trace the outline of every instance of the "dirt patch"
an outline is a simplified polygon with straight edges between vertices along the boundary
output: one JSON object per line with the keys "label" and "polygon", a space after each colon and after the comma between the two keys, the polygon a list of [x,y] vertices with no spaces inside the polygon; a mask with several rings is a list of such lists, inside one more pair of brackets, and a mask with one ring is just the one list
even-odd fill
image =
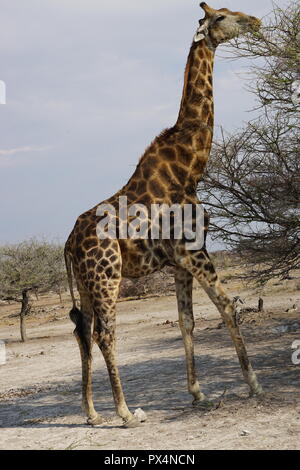
{"label": "dirt patch", "polygon": [[[64,308],[41,312],[28,321],[28,343],[19,343],[18,318],[8,318],[15,306],[0,307],[0,338],[6,340],[8,357],[6,365],[1,365],[0,404],[1,449],[218,449],[300,449],[300,366],[293,365],[291,358],[293,341],[300,340],[299,312],[286,313],[287,306],[297,304],[297,293],[273,293],[265,296],[265,313],[246,318],[241,326],[254,367],[267,393],[263,399],[248,399],[248,390],[243,380],[237,358],[227,331],[221,324],[219,314],[201,290],[195,290],[194,295],[196,364],[203,390],[214,403],[211,409],[194,408],[187,390],[184,352],[178,322],[175,296],[118,303],[118,362],[128,405],[133,410],[140,407],[147,413],[147,422],[135,429],[123,429],[121,421],[115,414],[108,376],[102,356],[95,346],[93,354],[95,408],[108,419],[104,425],[93,428],[86,425],[86,420],[81,411],[81,373],[78,346],[72,334],[73,325],[67,318],[69,298],[63,300]],[[238,291],[233,288],[229,294],[242,296],[248,308],[257,306],[257,295],[248,290]],[[57,303],[57,297],[39,300],[50,308]],[[55,316],[59,321],[52,321]]]}

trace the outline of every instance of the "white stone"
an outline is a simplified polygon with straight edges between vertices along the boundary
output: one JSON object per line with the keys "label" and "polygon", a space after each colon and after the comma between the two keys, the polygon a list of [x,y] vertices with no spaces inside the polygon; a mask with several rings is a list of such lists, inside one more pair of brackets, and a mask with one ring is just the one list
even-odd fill
{"label": "white stone", "polygon": [[6,364],[6,346],[4,341],[2,340],[0,340],[0,365],[2,365]]}
{"label": "white stone", "polygon": [[139,408],[135,410],[134,415],[138,420],[140,422],[145,422],[147,418],[146,413],[140,408]]}

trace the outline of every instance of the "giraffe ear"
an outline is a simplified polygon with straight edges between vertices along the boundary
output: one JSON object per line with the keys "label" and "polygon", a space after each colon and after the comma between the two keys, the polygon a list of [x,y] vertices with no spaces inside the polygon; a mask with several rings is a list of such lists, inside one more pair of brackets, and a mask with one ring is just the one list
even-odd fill
{"label": "giraffe ear", "polygon": [[200,24],[199,28],[198,28],[194,37],[194,42],[198,42],[205,38],[208,34],[208,21],[206,20],[200,20],[199,24]]}

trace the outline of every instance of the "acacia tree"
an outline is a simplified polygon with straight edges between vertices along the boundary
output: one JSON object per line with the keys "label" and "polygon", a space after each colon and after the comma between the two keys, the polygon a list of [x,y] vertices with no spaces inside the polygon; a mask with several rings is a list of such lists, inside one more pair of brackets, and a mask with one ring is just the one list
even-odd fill
{"label": "acacia tree", "polygon": [[39,241],[35,239],[16,244],[0,247],[0,298],[3,300],[21,302],[20,319],[20,328],[22,341],[26,341],[27,337],[26,333],[25,318],[29,314],[31,309],[30,296],[31,292],[47,291],[61,284],[65,275],[65,269],[63,268],[63,261],[62,248],[54,244],[50,244],[45,241]]}
{"label": "acacia tree", "polygon": [[63,246],[54,244],[48,244],[47,251],[48,280],[46,287],[47,290],[52,290],[57,293],[60,299],[60,302],[62,302],[62,291],[67,289],[68,283],[66,273],[65,263],[64,256],[64,250]]}
{"label": "acacia tree", "polygon": [[300,3],[293,2],[284,10],[276,6],[265,27],[258,33],[232,43],[234,56],[260,59],[252,68],[250,90],[257,96],[259,116],[231,136],[222,131],[222,138],[214,144],[205,177],[199,188],[199,196],[210,209],[212,217],[212,236],[222,240],[250,262],[261,265],[259,269],[253,269],[251,274],[263,281],[275,275],[287,276],[292,269],[300,266],[300,122],[299,89],[300,69]]}

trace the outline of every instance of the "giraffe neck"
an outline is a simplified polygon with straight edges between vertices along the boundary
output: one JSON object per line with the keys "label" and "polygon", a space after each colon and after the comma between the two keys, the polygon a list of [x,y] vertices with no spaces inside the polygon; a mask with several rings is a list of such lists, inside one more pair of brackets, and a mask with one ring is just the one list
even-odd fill
{"label": "giraffe neck", "polygon": [[132,201],[137,200],[150,202],[156,198],[162,199],[168,197],[174,202],[173,198],[178,196],[178,185],[184,190],[188,187],[189,193],[196,191],[197,185],[203,174],[210,152],[213,134],[213,93],[212,78],[215,49],[207,41],[207,39],[191,46],[185,72],[184,86],[178,119],[175,126],[159,135],[145,152],[139,163],[135,172],[127,184],[120,192],[126,192]]}
{"label": "giraffe neck", "polygon": [[193,124],[207,125],[212,128],[214,123],[213,88],[213,71],[215,48],[205,39],[197,43],[193,43],[191,47],[185,71],[183,94],[180,107],[178,118],[176,125],[179,127],[184,127]]}

